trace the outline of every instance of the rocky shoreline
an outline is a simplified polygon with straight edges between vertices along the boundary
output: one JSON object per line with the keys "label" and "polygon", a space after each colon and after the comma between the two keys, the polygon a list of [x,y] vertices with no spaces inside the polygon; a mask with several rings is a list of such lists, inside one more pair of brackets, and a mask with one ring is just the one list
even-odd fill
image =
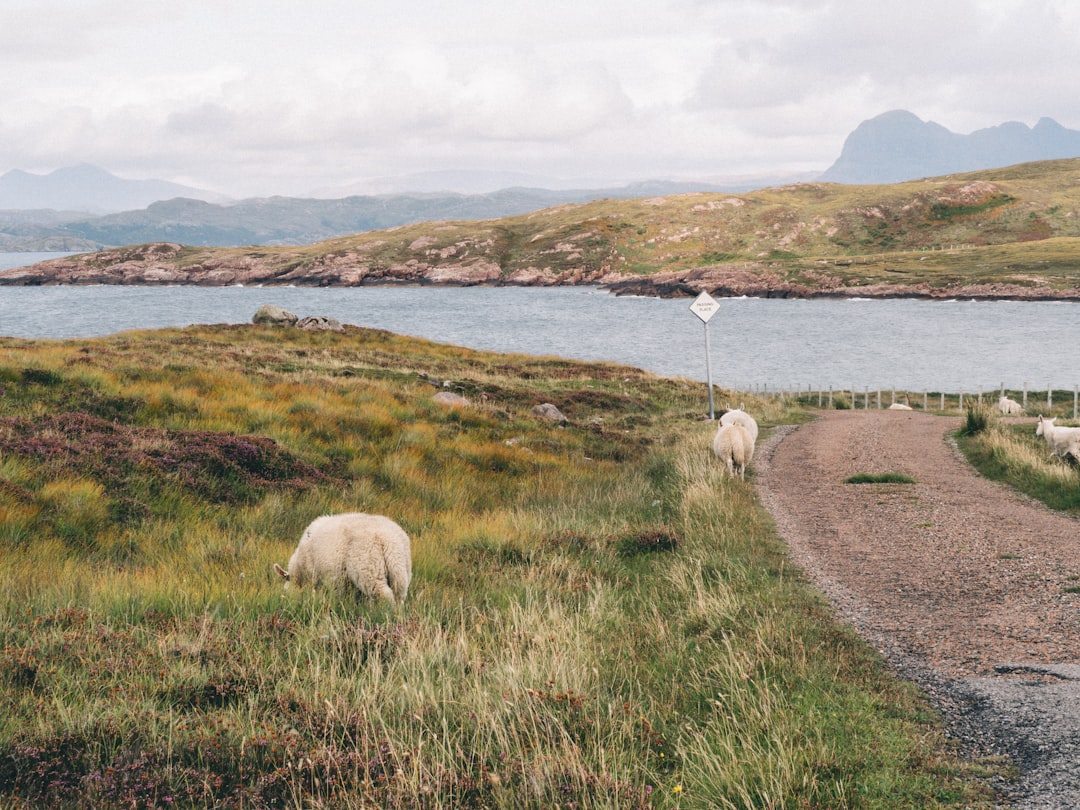
{"label": "rocky shoreline", "polygon": [[173,243],[156,243],[47,260],[30,266],[0,271],[0,286],[111,285],[150,286],[296,286],[347,287],[371,285],[490,286],[597,286],[614,294],[667,298],[694,297],[704,290],[717,297],[825,299],[866,298],[879,299],[1061,301],[1080,301],[1080,288],[1057,289],[1045,286],[1010,284],[964,284],[943,286],[890,284],[850,285],[822,276],[815,285],[789,283],[763,264],[720,265],[645,275],[622,273],[608,269],[529,267],[506,272],[492,261],[431,264],[412,260],[401,264],[380,264],[350,252],[311,257],[289,252],[199,253],[187,255],[183,246]]}

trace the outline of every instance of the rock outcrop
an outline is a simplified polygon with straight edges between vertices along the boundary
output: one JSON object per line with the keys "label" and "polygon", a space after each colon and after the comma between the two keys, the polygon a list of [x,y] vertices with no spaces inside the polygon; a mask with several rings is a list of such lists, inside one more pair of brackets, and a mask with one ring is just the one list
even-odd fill
{"label": "rock outcrop", "polygon": [[281,307],[270,304],[263,304],[256,312],[252,319],[253,324],[276,326],[296,326],[299,320],[297,315]]}
{"label": "rock outcrop", "polygon": [[325,316],[307,316],[296,322],[296,326],[301,329],[309,331],[342,331],[343,327],[339,320]]}

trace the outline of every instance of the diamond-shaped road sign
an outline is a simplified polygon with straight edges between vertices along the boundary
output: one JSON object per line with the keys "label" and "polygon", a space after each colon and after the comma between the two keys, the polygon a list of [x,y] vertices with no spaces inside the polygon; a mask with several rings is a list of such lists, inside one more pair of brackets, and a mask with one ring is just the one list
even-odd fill
{"label": "diamond-shaped road sign", "polygon": [[710,319],[718,311],[718,302],[714,299],[706,292],[703,290],[690,306],[690,310],[705,323],[707,324]]}

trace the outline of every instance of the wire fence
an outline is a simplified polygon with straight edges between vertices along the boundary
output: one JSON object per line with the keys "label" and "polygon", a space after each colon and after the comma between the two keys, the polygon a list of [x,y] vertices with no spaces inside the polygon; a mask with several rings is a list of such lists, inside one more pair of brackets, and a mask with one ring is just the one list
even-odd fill
{"label": "wire fence", "polygon": [[1080,385],[1075,385],[1071,391],[1047,386],[1044,398],[1042,389],[1031,390],[1026,382],[1021,388],[1009,389],[1003,384],[970,392],[915,391],[895,388],[888,389],[865,387],[815,387],[810,385],[772,388],[767,385],[735,386],[731,390],[762,397],[794,399],[800,403],[826,409],[883,409],[898,407],[941,412],[964,412],[966,408],[983,404],[996,409],[1003,398],[1019,406],[1022,413],[1012,415],[1067,415],[1071,406],[1071,419],[1076,420],[1080,414]]}

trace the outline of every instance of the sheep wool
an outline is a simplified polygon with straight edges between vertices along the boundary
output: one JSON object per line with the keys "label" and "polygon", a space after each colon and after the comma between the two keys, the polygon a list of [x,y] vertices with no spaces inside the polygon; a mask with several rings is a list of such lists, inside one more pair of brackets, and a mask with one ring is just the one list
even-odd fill
{"label": "sheep wool", "polygon": [[412,574],[410,538],[399,525],[385,516],[360,513],[347,513],[319,517],[306,528],[289,562],[287,571],[275,564],[275,569],[283,578],[300,586],[307,583],[339,585],[350,583],[366,596],[399,605],[405,602]]}
{"label": "sheep wool", "polygon": [[1071,459],[1073,462],[1080,463],[1080,427],[1068,427],[1055,425],[1055,418],[1045,418],[1040,415],[1037,420],[1036,435],[1044,438],[1051,452],[1056,456],[1067,461]]}
{"label": "sheep wool", "polygon": [[998,403],[999,412],[1003,415],[1024,415],[1024,409],[1022,405],[1014,400],[1005,396],[1000,396]]}
{"label": "sheep wool", "polygon": [[721,424],[718,429],[713,441],[713,449],[716,456],[723,464],[729,475],[733,477],[737,474],[743,480],[746,467],[753,455],[754,443],[748,431],[740,424]]}
{"label": "sheep wool", "polygon": [[720,425],[739,424],[748,432],[752,445],[756,444],[756,440],[758,436],[758,426],[756,421],[751,415],[740,409],[733,409],[727,411],[720,416]]}

